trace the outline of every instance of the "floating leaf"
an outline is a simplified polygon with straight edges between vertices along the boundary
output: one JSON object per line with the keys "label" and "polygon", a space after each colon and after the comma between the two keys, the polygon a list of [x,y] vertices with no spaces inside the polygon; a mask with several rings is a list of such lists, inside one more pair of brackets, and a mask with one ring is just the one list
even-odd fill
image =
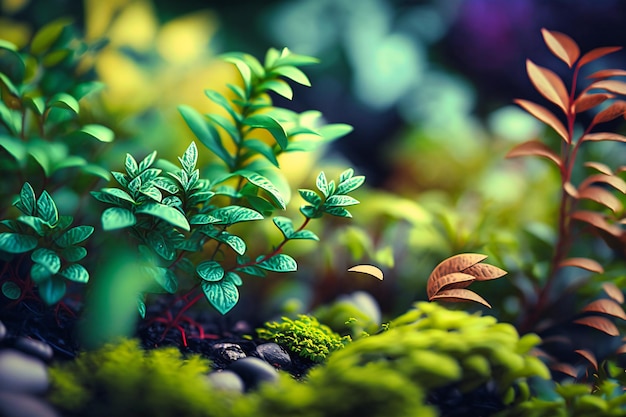
{"label": "floating leaf", "polygon": [[562,167],[562,162],[559,156],[546,145],[536,140],[530,140],[517,145],[507,153],[506,158],[510,158],[524,156],[537,156],[546,158],[552,161],[560,168]]}
{"label": "floating leaf", "polygon": [[545,42],[554,55],[556,56],[564,62],[571,68],[580,55],[580,49],[574,40],[569,36],[559,32],[546,30],[542,28],[541,31]]}
{"label": "floating leaf", "polygon": [[603,205],[611,210],[616,213],[622,211],[622,204],[620,200],[614,195],[610,192],[603,188],[593,186],[589,186],[579,191],[579,199],[588,199],[596,202]]}
{"label": "floating leaf", "polygon": [[492,306],[483,298],[481,296],[470,290],[464,289],[451,289],[449,290],[444,290],[438,293],[432,297],[432,300],[439,300],[453,302],[461,302],[472,301],[477,302],[484,305],[489,308]]}
{"label": "floating leaf", "polygon": [[615,301],[620,304],[624,304],[624,296],[621,289],[611,282],[604,282],[603,284],[602,282],[602,287],[605,292],[609,297]]}
{"label": "floating leaf", "polygon": [[381,271],[378,267],[371,265],[357,265],[348,269],[348,272],[356,272],[370,275],[382,281],[384,277],[383,274],[382,269]]}
{"label": "floating leaf", "polygon": [[596,329],[605,333],[612,336],[619,336],[619,331],[613,322],[606,318],[602,317],[593,316],[589,316],[574,320],[574,323],[590,327]]}
{"label": "floating leaf", "polygon": [[601,47],[592,50],[583,55],[577,65],[579,68],[588,63],[608,54],[618,51],[623,48],[619,47]]}
{"label": "floating leaf", "polygon": [[609,132],[598,132],[594,133],[589,133],[583,136],[581,140],[584,141],[613,141],[626,143],[626,136],[620,134]]}
{"label": "floating leaf", "polygon": [[594,353],[586,349],[578,349],[574,351],[574,352],[580,355],[588,361],[593,367],[597,372],[598,369],[598,363]]}
{"label": "floating leaf", "polygon": [[593,272],[600,273],[605,272],[603,268],[598,262],[591,259],[577,257],[579,258],[568,258],[563,260],[559,263],[559,267],[564,267],[571,266],[576,267],[587,270]]}
{"label": "floating leaf", "polygon": [[435,295],[444,289],[449,289],[466,288],[477,279],[474,276],[460,272],[453,272],[436,278],[429,279],[427,285],[427,293],[429,300],[432,300]]}
{"label": "floating leaf", "polygon": [[442,276],[457,272],[461,272],[467,268],[480,262],[486,259],[486,255],[470,253],[464,253],[466,254],[461,254],[450,257],[441,262],[435,267],[430,275],[429,279],[437,279]]}
{"label": "floating leaf", "polygon": [[476,278],[477,281],[484,281],[496,279],[501,277],[507,274],[507,272],[495,266],[487,264],[482,263],[478,263],[463,270],[463,273],[471,275]]}
{"label": "floating leaf", "polygon": [[587,305],[581,310],[584,312],[594,312],[601,313],[613,316],[621,319],[626,321],[626,314],[622,308],[618,303],[611,299],[600,299],[594,301]]}
{"label": "floating leaf", "polygon": [[557,74],[546,68],[538,66],[530,60],[526,60],[526,66],[528,75],[532,83],[540,94],[541,93],[544,97],[558,106],[567,114],[569,106],[569,100],[567,90],[563,82]]}
{"label": "floating leaf", "polygon": [[570,143],[571,140],[565,127],[561,121],[550,111],[544,107],[530,101],[519,99],[513,101],[533,116],[544,123],[553,128],[566,143]]}

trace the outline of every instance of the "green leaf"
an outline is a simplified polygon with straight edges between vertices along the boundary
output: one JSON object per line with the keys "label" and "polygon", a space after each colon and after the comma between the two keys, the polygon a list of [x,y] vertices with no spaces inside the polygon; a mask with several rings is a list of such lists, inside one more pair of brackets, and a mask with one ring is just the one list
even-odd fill
{"label": "green leaf", "polygon": [[283,80],[279,79],[272,79],[264,82],[257,86],[256,89],[257,91],[262,92],[269,90],[273,91],[279,95],[291,101],[293,97],[293,91],[291,87],[288,83]]}
{"label": "green leaf", "polygon": [[307,205],[300,207],[300,210],[303,215],[308,218],[319,218],[323,216],[323,212],[322,212],[316,207],[315,207]]}
{"label": "green leaf", "polygon": [[147,242],[154,251],[165,260],[172,260],[176,257],[175,247],[174,243],[169,240],[161,233],[157,231],[151,231],[146,235]]}
{"label": "green leaf", "polygon": [[196,148],[195,142],[191,142],[191,143],[186,150],[181,159],[179,156],[179,160],[182,166],[188,174],[192,174],[194,171],[197,163],[198,153],[197,146]]}
{"label": "green leaf", "polygon": [[48,51],[52,46],[60,37],[64,28],[72,23],[72,19],[63,18],[54,21],[44,26],[39,30],[38,30],[30,44],[30,51],[35,55],[40,55]]}
{"label": "green leaf", "polygon": [[220,219],[217,218],[213,216],[205,214],[198,214],[193,216],[189,219],[189,223],[195,225],[215,224],[220,222]]}
{"label": "green leaf", "polygon": [[79,140],[92,140],[94,139],[104,143],[108,143],[113,142],[115,135],[113,131],[109,128],[105,126],[97,124],[87,124],[82,127],[78,130],[73,132],[68,136],[75,138]]}
{"label": "green leaf", "polygon": [[109,171],[99,165],[95,164],[88,163],[88,164],[81,167],[79,170],[87,174],[96,176],[108,182],[111,178]]}
{"label": "green leaf", "polygon": [[281,56],[275,61],[274,65],[275,67],[282,66],[301,66],[315,64],[319,63],[318,59],[313,57],[302,55],[292,53],[288,48],[284,48],[281,52]]}
{"label": "green leaf", "polygon": [[237,97],[240,100],[244,100],[246,99],[246,95],[243,89],[239,86],[228,83],[227,86]]}
{"label": "green leaf", "polygon": [[136,224],[136,218],[132,212],[126,209],[117,207],[112,207],[105,210],[102,214],[101,219],[102,225],[104,230],[107,231],[125,228]]}
{"label": "green leaf", "polygon": [[225,279],[217,282],[204,281],[201,283],[202,289],[207,299],[221,314],[225,314],[231,310],[237,303],[239,299],[239,293],[237,287],[233,281]]}
{"label": "green leaf", "polygon": [[[256,266],[266,270],[277,272],[290,272],[297,271],[297,264],[295,260],[290,256],[285,254],[278,254],[268,259],[260,262]],[[262,255],[258,260],[263,258]]]}
{"label": "green leaf", "polygon": [[66,290],[66,285],[63,280],[53,276],[53,277],[40,283],[38,289],[39,294],[43,301],[48,305],[52,305],[56,303],[62,299],[65,294]]}
{"label": "green leaf", "polygon": [[[210,100],[224,108],[235,121],[241,121],[241,116],[232,106],[229,100],[220,93],[216,91],[212,90],[205,90],[205,93]],[[242,99],[245,97],[241,97]]]}
{"label": "green leaf", "polygon": [[82,225],[74,227],[68,230],[55,240],[55,243],[62,248],[64,248],[75,245],[84,241],[89,238],[95,229],[91,226]]}
{"label": "green leaf", "polygon": [[267,68],[273,68],[276,61],[280,56],[280,51],[279,51],[275,48],[269,48],[266,53],[264,63],[264,67]]}
{"label": "green leaf", "polygon": [[40,116],[44,113],[45,109],[45,102],[43,98],[41,97],[33,97],[25,96],[23,99],[24,104],[29,108],[36,114]]}
{"label": "green leaf", "polygon": [[126,192],[123,190],[116,188],[102,188],[101,191],[102,193],[107,194],[115,198],[116,201],[126,201],[132,204],[136,203],[134,199]]}
{"label": "green leaf", "polygon": [[78,100],[92,93],[100,90],[105,87],[105,83],[98,81],[87,81],[89,82],[84,82],[77,85],[73,87],[72,91],[72,95]]}
{"label": "green leaf", "polygon": [[282,76],[302,85],[310,87],[311,85],[310,81],[306,74],[298,68],[293,66],[281,66],[272,69],[270,73],[276,75]]}
{"label": "green leaf", "polygon": [[[21,165],[25,164],[26,160],[27,152],[27,148],[24,143],[17,139],[12,137],[6,136],[0,136],[0,147],[4,148],[14,159]],[[2,104],[0,101],[0,105]]]}
{"label": "green leaf", "polygon": [[349,206],[359,204],[359,201],[354,198],[350,196],[344,195],[333,195],[328,198],[324,204],[325,207],[333,207],[337,206],[338,207]]}
{"label": "green leaf", "polygon": [[273,222],[279,229],[282,233],[286,239],[291,239],[294,233],[294,229],[292,220],[286,217],[278,216],[273,218]]}
{"label": "green leaf", "polygon": [[44,248],[40,248],[32,252],[31,256],[31,260],[37,263],[46,268],[51,275],[56,274],[59,270],[61,266],[61,261],[58,255],[54,251]]}
{"label": "green leaf", "polygon": [[334,216],[347,218],[351,218],[352,216],[350,212],[342,207],[324,207],[324,212]]}
{"label": "green leaf", "polygon": [[229,225],[241,222],[250,221],[262,220],[264,218],[261,214],[254,210],[244,207],[231,205],[221,208],[219,208],[211,212],[211,215],[216,218],[220,219],[219,224],[224,224]]}
{"label": "green leaf", "polygon": [[243,147],[249,149],[254,152],[249,156],[253,156],[255,154],[259,154],[266,158],[273,166],[279,167],[279,164],[275,154],[273,148],[264,142],[260,140],[256,139],[246,139],[243,143]]}
{"label": "green leaf", "polygon": [[71,53],[72,51],[68,49],[60,49],[50,52],[43,57],[42,62],[43,66],[47,68],[53,67],[57,65],[67,58]]}
{"label": "green leaf", "polygon": [[145,214],[162,219],[174,226],[179,227],[185,231],[189,231],[190,227],[185,215],[178,210],[178,209],[154,202],[149,202],[142,205],[136,209],[135,213]]}
{"label": "green leaf", "polygon": [[225,272],[222,266],[218,262],[214,261],[204,261],[197,265],[196,271],[201,278],[206,281],[218,281],[222,279]]}
{"label": "green leaf", "polygon": [[154,186],[155,186],[171,194],[175,194],[179,192],[180,190],[178,186],[170,179],[165,177],[157,177],[153,182]]}
{"label": "green leaf", "polygon": [[361,186],[365,181],[365,176],[356,176],[340,181],[340,182],[337,188],[337,194],[347,194],[355,190]]}
{"label": "green leaf", "polygon": [[219,126],[225,130],[235,143],[241,143],[241,135],[234,123],[225,117],[217,114],[208,114],[207,117],[215,124]]}
{"label": "green leaf", "polygon": [[22,292],[20,288],[15,282],[11,281],[7,281],[2,284],[2,285],[1,289],[3,294],[8,298],[12,300],[16,300],[20,298]]}
{"label": "green leaf", "polygon": [[58,274],[72,281],[80,283],[87,283],[89,279],[89,274],[87,270],[83,266],[79,264],[70,264],[62,270]]}
{"label": "green leaf", "polygon": [[30,276],[33,282],[38,285],[43,283],[51,279],[52,275],[48,268],[41,264],[37,263],[33,263],[30,270]]}
{"label": "green leaf", "polygon": [[313,232],[308,230],[300,230],[292,235],[290,239],[295,239],[308,240],[319,241],[319,237]]}
{"label": "green leaf", "polygon": [[50,225],[46,222],[40,218],[35,216],[19,216],[17,219],[20,223],[28,225],[31,228],[40,236],[44,236],[49,229],[50,229]]}
{"label": "green leaf", "polygon": [[140,293],[137,297],[137,306],[138,312],[141,318],[145,320],[147,310],[146,305],[144,301],[144,295]]}
{"label": "green leaf", "polygon": [[24,214],[32,216],[36,214],[36,196],[32,187],[28,182],[25,182],[22,187],[20,193],[20,197],[19,201],[21,205],[20,209]]}
{"label": "green leaf", "polygon": [[79,261],[84,258],[87,254],[87,250],[83,247],[79,246],[70,246],[63,249],[60,253],[61,257],[65,259],[66,261],[71,262],[75,262]]}
{"label": "green leaf", "polygon": [[272,199],[276,203],[278,207],[284,210],[286,209],[286,202],[281,193],[279,189],[267,178],[255,172],[244,170],[236,172],[242,176],[246,178],[249,182],[260,188],[264,190],[271,195]]}
{"label": "green leaf", "polygon": [[353,128],[352,126],[345,124],[328,124],[330,125],[325,125],[318,128],[318,132],[325,142],[330,142],[338,139],[352,132]]}
{"label": "green leaf", "polygon": [[321,197],[315,192],[311,190],[305,189],[298,189],[299,193],[304,200],[309,203],[316,207],[318,207],[321,205],[322,201]]}
{"label": "green leaf", "polygon": [[75,98],[70,95],[66,93],[59,93],[50,98],[48,102],[48,107],[50,108],[54,107],[63,108],[71,111],[76,114],[78,114],[80,109],[78,102]]}
{"label": "green leaf", "polygon": [[247,248],[245,242],[239,237],[235,235],[230,234],[226,232],[222,232],[221,234],[217,236],[218,240],[222,241],[232,248],[235,252],[241,255],[245,254]]}
{"label": "green leaf", "polygon": [[[157,155],[157,151],[155,150],[146,156],[138,165],[138,172],[142,173],[142,174],[151,167],[155,160]],[[152,169],[155,171],[150,171],[155,173],[157,174],[152,177],[155,178],[163,171],[158,169]]]}
{"label": "green leaf", "polygon": [[54,164],[52,171],[54,172],[69,168],[80,167],[87,165],[87,161],[83,157],[75,155],[70,155]]}
{"label": "green leaf", "polygon": [[168,293],[173,294],[177,291],[178,287],[178,281],[176,275],[170,270],[166,268],[158,267],[154,274],[154,278],[157,283]]}
{"label": "green leaf", "polygon": [[246,91],[250,92],[252,83],[252,72],[250,68],[244,60],[234,54],[225,54],[227,55],[222,55],[222,59],[227,62],[234,64],[239,72],[243,80]]}
{"label": "green leaf", "polygon": [[274,138],[281,149],[286,149],[288,145],[288,140],[286,132],[282,125],[275,119],[273,117],[266,114],[258,114],[247,117],[242,123],[253,128],[262,128],[267,130]]}
{"label": "green leaf", "polygon": [[324,171],[320,172],[316,180],[316,185],[319,190],[323,193],[326,198],[330,195],[329,189],[329,185],[326,178]]}
{"label": "green leaf", "polygon": [[44,220],[52,226],[56,225],[59,219],[59,217],[56,205],[53,200],[48,193],[44,190],[41,195],[37,201],[37,216]]}
{"label": "green leaf", "polygon": [[134,178],[139,174],[138,169],[138,165],[136,161],[133,157],[133,156],[128,153],[126,154],[125,163],[125,168],[128,175],[132,178]]}
{"label": "green leaf", "polygon": [[188,106],[181,105],[177,108],[190,129],[196,137],[201,142],[212,152],[229,166],[232,164],[232,157],[225,148],[216,129],[211,126],[196,110]]}

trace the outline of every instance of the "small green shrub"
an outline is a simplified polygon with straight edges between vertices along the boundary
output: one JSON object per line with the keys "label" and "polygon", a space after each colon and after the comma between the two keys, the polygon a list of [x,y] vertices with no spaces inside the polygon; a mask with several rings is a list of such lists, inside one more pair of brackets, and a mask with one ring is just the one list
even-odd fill
{"label": "small green shrub", "polygon": [[264,327],[257,329],[257,334],[259,338],[272,341],[286,347],[293,352],[303,357],[318,363],[323,361],[332,352],[342,348],[352,339],[348,336],[341,336],[333,331],[326,325],[320,323],[314,316],[306,315],[298,315],[298,319],[291,319],[287,317],[283,317],[281,322],[269,322],[265,323]]}

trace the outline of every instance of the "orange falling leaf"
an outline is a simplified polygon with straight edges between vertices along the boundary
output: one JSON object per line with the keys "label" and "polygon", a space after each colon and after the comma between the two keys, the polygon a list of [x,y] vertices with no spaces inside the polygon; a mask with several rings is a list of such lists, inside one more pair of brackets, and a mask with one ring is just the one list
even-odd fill
{"label": "orange falling leaf", "polygon": [[466,288],[468,286],[477,279],[473,276],[465,273],[455,272],[446,275],[428,280],[427,287],[427,294],[429,298],[433,297],[435,294],[444,289]]}
{"label": "orange falling leaf", "polygon": [[384,276],[383,277],[383,272],[378,267],[371,265],[357,265],[348,269],[348,272],[354,272],[366,274],[370,275],[380,280],[383,280]]}

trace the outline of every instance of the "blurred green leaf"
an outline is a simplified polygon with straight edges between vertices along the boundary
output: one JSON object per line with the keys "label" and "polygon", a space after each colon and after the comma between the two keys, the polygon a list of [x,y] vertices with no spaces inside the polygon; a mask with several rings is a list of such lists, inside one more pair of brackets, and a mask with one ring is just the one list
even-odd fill
{"label": "blurred green leaf", "polygon": [[22,253],[30,251],[37,247],[38,242],[36,238],[32,236],[16,233],[0,233],[0,250],[10,253]]}
{"label": "blurred green leaf", "polygon": [[136,223],[136,219],[133,213],[127,209],[116,207],[112,207],[106,209],[102,214],[101,219],[102,225],[104,230],[108,231],[127,227],[132,226]]}
{"label": "blurred green leaf", "polygon": [[30,51],[35,55],[40,55],[48,51],[60,37],[64,28],[72,23],[72,20],[67,18],[63,18],[52,22],[44,26],[39,30],[36,33],[30,45]]}

